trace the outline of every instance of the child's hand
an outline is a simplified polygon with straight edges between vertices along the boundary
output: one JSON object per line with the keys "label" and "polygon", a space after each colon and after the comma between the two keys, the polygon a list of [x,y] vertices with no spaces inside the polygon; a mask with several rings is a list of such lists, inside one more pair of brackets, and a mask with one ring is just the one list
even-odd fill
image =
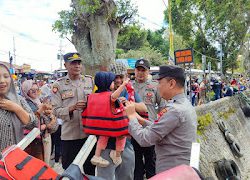
{"label": "child's hand", "polygon": [[120,102],[121,102],[124,106],[127,100],[125,97],[119,97]]}
{"label": "child's hand", "polygon": [[128,78],[123,81],[123,85],[127,85],[129,83],[130,79]]}

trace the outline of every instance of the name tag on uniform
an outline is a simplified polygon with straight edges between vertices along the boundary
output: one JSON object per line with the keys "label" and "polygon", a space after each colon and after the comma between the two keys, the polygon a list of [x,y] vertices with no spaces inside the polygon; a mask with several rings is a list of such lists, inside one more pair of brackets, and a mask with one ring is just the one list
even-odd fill
{"label": "name tag on uniform", "polygon": [[93,90],[92,86],[85,86],[83,87],[84,91],[84,94],[91,94],[92,92],[92,88]]}
{"label": "name tag on uniform", "polygon": [[65,99],[74,97],[74,94],[72,90],[66,90],[68,91],[64,91],[62,94],[62,99],[64,100]]}

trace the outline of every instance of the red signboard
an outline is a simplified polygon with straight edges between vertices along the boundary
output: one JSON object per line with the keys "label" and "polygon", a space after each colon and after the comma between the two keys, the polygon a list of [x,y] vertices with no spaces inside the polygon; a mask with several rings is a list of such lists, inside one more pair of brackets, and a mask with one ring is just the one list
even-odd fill
{"label": "red signboard", "polygon": [[175,56],[175,64],[176,64],[192,63],[193,61],[193,51],[191,47],[190,49],[178,50],[177,50],[174,52]]}

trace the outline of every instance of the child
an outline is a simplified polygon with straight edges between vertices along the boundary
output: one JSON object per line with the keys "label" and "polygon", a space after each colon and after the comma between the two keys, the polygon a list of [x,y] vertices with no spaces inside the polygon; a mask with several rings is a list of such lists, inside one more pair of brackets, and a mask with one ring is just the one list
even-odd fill
{"label": "child", "polygon": [[[113,106],[119,97],[129,80],[129,79],[123,82],[123,83],[117,90],[112,93],[110,92],[115,89],[114,88],[114,84],[115,74],[114,74],[110,72],[98,72],[95,77],[95,84],[98,88],[96,92],[99,94],[95,94],[95,99],[98,99],[99,103],[99,107],[101,103],[102,104],[102,108],[107,107],[110,102],[108,102],[110,99],[111,103],[111,107],[114,107],[115,106]],[[106,148],[109,137],[110,136],[106,136],[100,135],[98,140],[96,149],[95,154],[91,160],[91,164],[102,167],[106,167],[109,165],[109,161],[106,160],[101,157],[101,151],[105,149]],[[121,136],[120,137],[116,137],[116,151],[111,151],[110,156],[114,164],[118,165],[122,162],[121,153],[124,149],[126,138]],[[88,113],[88,108],[92,108],[93,109],[94,104],[90,103],[94,101],[88,101],[87,111]],[[116,113],[124,110],[120,109],[116,109]],[[112,108],[108,110],[113,112],[111,113],[114,113],[112,109]],[[104,121],[102,122],[104,122],[107,117],[103,117]],[[83,113],[83,119],[84,117],[84,111]],[[111,122],[114,123],[118,123],[116,122]],[[106,101],[105,98],[102,97],[106,97]],[[90,95],[92,98],[93,96]],[[106,93],[109,92],[111,93]],[[118,132],[113,132],[116,133]]]}

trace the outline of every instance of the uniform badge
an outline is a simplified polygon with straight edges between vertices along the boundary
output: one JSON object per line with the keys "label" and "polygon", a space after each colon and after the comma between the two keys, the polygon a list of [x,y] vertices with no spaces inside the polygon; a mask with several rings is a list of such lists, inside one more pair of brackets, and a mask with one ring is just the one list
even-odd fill
{"label": "uniform badge", "polygon": [[74,97],[74,94],[72,90],[67,90],[63,92],[62,95],[62,99],[64,100],[65,99]]}
{"label": "uniform badge", "polygon": [[57,93],[58,89],[58,86],[53,86],[52,91],[54,92],[52,93]]}
{"label": "uniform badge", "polygon": [[159,114],[158,112],[158,118],[154,123],[160,122],[159,121],[164,114],[165,113],[167,112],[167,108],[165,108],[161,110]]}
{"label": "uniform badge", "polygon": [[139,63],[140,64],[144,64],[144,61],[141,60]]}
{"label": "uniform badge", "polygon": [[67,86],[70,82],[70,79],[66,79],[65,83]]}
{"label": "uniform badge", "polygon": [[145,96],[144,101],[145,104],[149,104],[152,105],[153,103],[153,97],[152,96],[148,97],[150,96]]}
{"label": "uniform badge", "polygon": [[79,54],[74,54],[73,57],[74,59],[81,58],[77,55]]}
{"label": "uniform badge", "polygon": [[148,97],[152,97],[154,95],[150,92],[149,92],[145,95]]}

